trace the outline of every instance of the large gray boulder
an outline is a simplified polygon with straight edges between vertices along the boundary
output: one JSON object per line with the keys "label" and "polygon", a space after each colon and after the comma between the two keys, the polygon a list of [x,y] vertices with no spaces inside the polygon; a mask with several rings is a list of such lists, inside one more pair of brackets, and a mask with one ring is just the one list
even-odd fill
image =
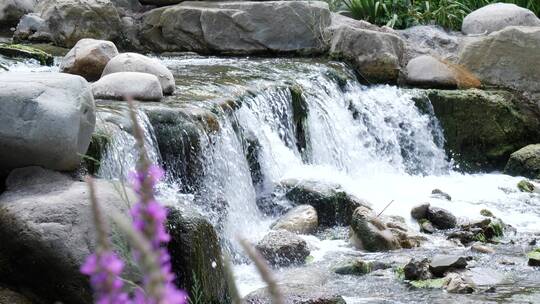
{"label": "large gray boulder", "polygon": [[458,63],[466,68],[473,73],[484,83],[515,89],[522,91],[536,93],[540,93],[540,74],[536,68],[540,62],[540,27],[516,27],[512,26],[479,38],[473,40],[464,46],[459,55],[459,59]]}
{"label": "large gray boulder", "polygon": [[409,61],[406,68],[407,76],[406,80],[408,84],[421,87],[440,88],[456,88],[458,84],[455,72],[444,62],[430,55],[421,55],[423,56],[416,57]]}
{"label": "large gray boulder", "polygon": [[152,74],[157,77],[161,85],[164,94],[172,94],[175,89],[175,81],[173,75],[169,70],[169,69],[156,59],[135,53],[122,53],[108,62],[103,71],[102,76],[104,76],[112,73],[123,72],[136,72]]}
{"label": "large gray boulder", "polygon": [[[23,290],[32,291],[31,295],[49,303],[58,301],[65,303],[92,303],[92,293],[86,277],[80,273],[79,269],[87,256],[95,250],[95,228],[93,224],[87,185],[83,182],[73,180],[66,175],[36,167],[28,167],[12,171],[6,182],[7,190],[0,197],[0,269],[0,280],[2,284],[17,286]],[[127,214],[128,204],[122,198],[116,187],[108,182],[96,180],[97,195],[105,214],[122,213]],[[140,282],[140,275],[131,257],[127,240],[113,227],[111,234],[115,250],[126,260],[128,279]],[[128,191],[127,196],[133,201],[133,192]]]}
{"label": "large gray boulder", "polygon": [[439,26],[435,25],[418,25],[402,30],[398,30],[399,35],[406,41],[406,50],[403,61],[407,62],[416,57],[423,55],[431,55],[437,58],[441,58],[445,60],[456,61],[458,52],[463,36],[460,32],[450,32]]}
{"label": "large gray boulder", "polygon": [[529,145],[511,154],[511,155],[504,169],[504,173],[515,176],[522,176],[536,179],[540,179],[540,144],[532,144],[534,145]]}
{"label": "large gray boulder", "polygon": [[57,170],[75,170],[80,163],[80,157],[86,153],[95,124],[94,101],[89,84],[80,76],[58,73],[0,73],[0,168],[9,169],[32,165],[37,165]]}
{"label": "large gray boulder", "polygon": [[94,81],[99,79],[105,67],[110,60],[119,54],[115,44],[109,41],[88,38],[79,40],[75,46],[65,55],[60,65],[60,70],[63,72],[82,76],[89,81]]}
{"label": "large gray boulder", "polygon": [[163,97],[162,89],[157,77],[151,74],[135,72],[120,72],[118,73],[114,73],[103,76],[100,80],[92,84],[92,89],[95,100],[96,99],[124,100],[128,97],[141,101],[160,101]]}
{"label": "large gray boulder", "polygon": [[326,3],[315,1],[224,2],[196,2],[188,1],[181,4],[155,9],[143,15],[142,27],[140,32],[141,42],[147,49],[155,51],[193,51],[201,53],[245,54],[264,53],[322,53],[326,50],[322,31],[330,22],[330,12]]}
{"label": "large gray boulder", "polygon": [[377,28],[361,23],[343,19],[343,16],[334,16],[332,24],[326,31],[330,44],[330,55],[335,57],[344,59],[352,64],[363,78],[362,80],[371,83],[395,83],[398,78],[405,45],[404,42],[394,31]]}
{"label": "large gray boulder", "polygon": [[[28,167],[12,171],[7,180],[7,189],[0,197],[0,285],[14,286],[29,292],[28,296],[37,303],[45,303],[88,304],[93,303],[91,289],[87,278],[80,273],[79,268],[87,256],[95,250],[95,229],[92,218],[87,184],[63,174],[35,167]],[[195,211],[176,202],[161,202],[168,206],[167,227],[172,238],[168,246],[171,256],[172,271],[177,275],[176,284],[192,294],[196,279],[204,289],[199,291],[203,303],[228,303],[229,298],[222,258],[222,254],[217,235],[211,224],[202,216]],[[96,179],[97,198],[105,215],[129,216],[129,202],[135,202],[134,192],[129,188],[108,181]],[[124,261],[126,265],[123,277],[137,284],[141,284],[141,274],[125,237],[109,217],[110,227],[110,238],[114,249]]]}
{"label": "large gray boulder", "polygon": [[[44,0],[37,6],[36,11],[45,23],[34,35],[38,37],[49,37],[54,44],[65,47],[73,47],[80,39],[89,38],[108,40],[115,41],[121,39],[122,27],[121,19],[116,8],[112,2],[100,0]],[[15,39],[25,39],[23,37],[16,35]]]}
{"label": "large gray boulder", "polygon": [[37,0],[2,0],[0,3],[0,26],[15,26],[19,21],[23,15],[33,12],[34,8],[36,4]]}
{"label": "large gray boulder", "polygon": [[467,15],[463,20],[462,31],[465,34],[488,34],[497,31],[509,26],[540,26],[540,20],[532,11],[514,4],[502,3],[495,3],[483,7],[476,10]]}

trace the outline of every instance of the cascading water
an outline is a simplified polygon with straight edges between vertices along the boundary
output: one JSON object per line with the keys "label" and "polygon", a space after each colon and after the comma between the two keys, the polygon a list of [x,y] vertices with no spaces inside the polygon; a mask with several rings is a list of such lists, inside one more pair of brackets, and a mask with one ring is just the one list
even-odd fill
{"label": "cascading water", "polygon": [[[450,208],[455,215],[470,218],[486,207],[521,232],[540,232],[540,201],[537,194],[522,193],[514,189],[520,179],[500,174],[462,174],[454,171],[443,149],[444,137],[435,117],[418,111],[413,98],[422,92],[387,86],[362,87],[344,64],[306,59],[271,59],[172,57],[162,60],[174,73],[177,80],[177,94],[161,103],[166,107],[174,107],[187,101],[208,111],[207,104],[198,101],[222,98],[238,101],[240,106],[231,111],[214,111],[220,128],[211,132],[202,127],[186,136],[185,124],[180,124],[164,133],[156,135],[154,131],[158,129],[142,110],[139,114],[152,160],[171,168],[167,182],[161,189],[161,196],[175,201],[180,190],[190,197],[182,196],[204,213],[215,226],[234,255],[240,254],[234,240],[239,236],[257,242],[268,229],[274,219],[259,212],[257,201],[273,192],[279,181],[290,178],[338,184],[347,192],[369,201],[377,212],[393,201],[384,214],[405,216],[411,228],[418,227],[407,217],[412,206],[429,200],[433,205]],[[99,114],[110,140],[102,159],[99,175],[106,178],[123,179],[135,166],[134,141],[117,110],[100,104]],[[401,301],[401,293],[383,288],[389,281],[364,283],[361,279],[334,278],[328,285],[343,293],[349,303],[364,303],[358,294],[384,292]],[[316,263],[324,263],[324,256],[332,252],[355,254],[345,240],[319,240],[313,236],[307,237]],[[235,273],[242,295],[264,286],[251,266],[240,264],[235,266]],[[170,155],[161,155],[156,140],[164,134],[171,137],[162,140],[174,142],[197,157],[172,159]],[[436,187],[452,195],[452,202],[429,197]],[[36,70],[33,66],[14,64],[9,68]],[[196,161],[202,165],[185,168],[185,161]],[[184,123],[197,124],[197,119],[181,118]],[[197,147],[190,146],[191,137],[197,137]],[[392,284],[392,288],[399,289],[401,285]]]}
{"label": "cascading water", "polygon": [[[130,127],[130,122],[123,125],[118,125],[110,123],[102,123],[103,129],[99,131],[105,134],[103,135],[108,137],[109,141],[100,161],[98,176],[107,179],[115,179],[123,181],[127,180],[129,174],[135,169],[138,158],[138,152],[135,139],[130,131],[125,129]],[[139,123],[143,131],[144,135],[146,149],[148,156],[153,163],[160,163],[160,156],[152,126],[146,114],[139,109],[136,114]],[[115,116],[121,115],[125,115],[126,109],[121,114],[109,112],[98,112],[97,118],[105,121]],[[120,119],[124,118],[120,116]]]}

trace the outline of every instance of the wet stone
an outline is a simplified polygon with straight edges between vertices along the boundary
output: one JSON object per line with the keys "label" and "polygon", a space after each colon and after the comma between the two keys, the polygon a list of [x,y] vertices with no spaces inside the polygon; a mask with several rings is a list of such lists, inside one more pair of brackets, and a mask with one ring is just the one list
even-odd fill
{"label": "wet stone", "polygon": [[430,271],[437,277],[442,277],[447,272],[453,270],[460,269],[464,269],[467,265],[467,261],[465,257],[456,256],[452,255],[439,255],[434,257],[433,257],[429,266]]}
{"label": "wet stone", "polygon": [[405,279],[410,280],[425,280],[433,278],[431,271],[430,273],[429,260],[425,259],[419,261],[412,259],[409,263],[404,266],[403,270]]}

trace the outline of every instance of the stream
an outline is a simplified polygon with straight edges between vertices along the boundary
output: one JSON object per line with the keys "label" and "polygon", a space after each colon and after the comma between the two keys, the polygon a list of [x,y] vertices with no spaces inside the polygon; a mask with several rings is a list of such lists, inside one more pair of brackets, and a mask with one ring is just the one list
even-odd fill
{"label": "stream", "polygon": [[[144,129],[149,153],[153,161],[162,163],[168,169],[166,182],[159,186],[161,199],[194,206],[209,219],[219,232],[225,252],[232,256],[237,284],[241,294],[245,295],[264,286],[253,266],[244,257],[237,243],[239,236],[255,243],[268,232],[279,212],[262,213],[258,205],[272,194],[280,182],[286,179],[305,180],[338,185],[346,192],[370,202],[375,212],[403,216],[411,229],[419,231],[418,225],[410,216],[411,207],[424,202],[447,209],[459,218],[480,219],[480,210],[487,209],[516,229],[512,239],[531,240],[540,233],[540,195],[517,191],[516,184],[522,179],[495,172],[487,174],[464,174],[456,170],[444,150],[444,134],[435,117],[416,108],[414,100],[423,91],[386,85],[366,86],[359,83],[353,71],[346,64],[320,59],[280,58],[226,58],[186,55],[159,58],[174,74],[177,87],[175,94],[158,103],[140,104],[139,118]],[[523,242],[506,239],[494,247],[498,252],[493,255],[481,255],[449,241],[441,234],[432,234],[420,248],[376,253],[359,252],[348,241],[348,228],[334,227],[303,237],[309,244],[311,256],[306,265],[275,269],[275,275],[282,284],[305,284],[342,295],[348,303],[540,303],[540,272],[525,264]],[[475,256],[474,266],[482,280],[498,280],[496,291],[467,295],[451,294],[435,289],[414,289],[401,282],[391,268],[362,276],[337,275],[331,271],[336,264],[355,256],[402,265],[414,257],[428,257],[441,252]],[[97,101],[98,124],[111,135],[111,141],[104,153],[98,175],[110,179],[124,179],[134,167],[136,156],[135,143],[123,119],[124,103]],[[181,125],[156,126],[154,112],[182,109],[191,127],[189,135]],[[0,64],[14,71],[57,71],[58,67],[43,67],[30,61],[18,62],[1,59]],[[431,196],[432,189],[440,189],[452,196],[451,201]],[[303,118],[298,118],[298,96],[302,97]],[[236,103],[230,110],[222,105],[232,100]],[[187,168],[186,159],[200,165]],[[202,124],[199,117],[212,117]],[[501,260],[508,260],[514,263],[497,264]],[[163,133],[171,137],[164,142]]]}

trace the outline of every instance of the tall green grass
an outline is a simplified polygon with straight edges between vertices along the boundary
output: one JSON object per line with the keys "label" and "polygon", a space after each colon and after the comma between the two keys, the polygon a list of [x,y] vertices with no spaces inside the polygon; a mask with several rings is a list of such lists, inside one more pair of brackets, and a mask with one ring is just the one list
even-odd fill
{"label": "tall green grass", "polygon": [[534,12],[538,16],[540,16],[540,0],[343,0],[344,5],[355,19],[365,20],[371,23],[379,25],[385,25],[397,28],[404,28],[421,24],[436,24],[449,29],[459,30],[464,17],[471,12],[486,5],[497,2],[513,3],[519,6],[527,8]]}

